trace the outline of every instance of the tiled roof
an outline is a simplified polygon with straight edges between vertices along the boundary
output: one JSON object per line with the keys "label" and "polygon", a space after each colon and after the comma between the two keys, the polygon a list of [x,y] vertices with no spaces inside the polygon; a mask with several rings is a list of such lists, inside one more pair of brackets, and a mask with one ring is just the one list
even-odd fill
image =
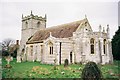
{"label": "tiled roof", "polygon": [[41,30],[37,31],[27,42],[28,43],[41,42],[41,41],[47,39],[50,35],[50,31],[51,33],[51,35],[56,38],[65,38],[72,37],[73,36],[73,32],[75,32],[78,27],[85,19],[81,20],[69,23],[61,25],[51,27]]}

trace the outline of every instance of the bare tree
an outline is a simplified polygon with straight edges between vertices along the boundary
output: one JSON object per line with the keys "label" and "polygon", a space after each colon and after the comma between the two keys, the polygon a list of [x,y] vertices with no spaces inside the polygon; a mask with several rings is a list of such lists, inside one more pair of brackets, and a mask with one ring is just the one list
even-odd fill
{"label": "bare tree", "polygon": [[2,50],[3,54],[6,53],[10,55],[10,48],[13,46],[11,45],[15,43],[13,39],[8,38],[2,41]]}

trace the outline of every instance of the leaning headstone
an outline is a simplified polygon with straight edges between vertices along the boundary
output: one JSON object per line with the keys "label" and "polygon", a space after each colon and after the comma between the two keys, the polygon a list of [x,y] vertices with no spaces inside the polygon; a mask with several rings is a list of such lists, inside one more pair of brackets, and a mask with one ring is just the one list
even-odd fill
{"label": "leaning headstone", "polygon": [[9,57],[6,57],[7,64],[6,64],[5,68],[11,68],[13,66],[10,65],[11,57],[12,56],[7,56]]}
{"label": "leaning headstone", "polygon": [[69,63],[68,60],[69,59],[65,59],[64,63],[64,67],[67,67]]}

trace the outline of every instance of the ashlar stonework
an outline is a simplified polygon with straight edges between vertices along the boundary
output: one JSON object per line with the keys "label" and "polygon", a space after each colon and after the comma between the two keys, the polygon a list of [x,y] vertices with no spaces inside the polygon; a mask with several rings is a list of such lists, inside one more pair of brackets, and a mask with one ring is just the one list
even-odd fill
{"label": "ashlar stonework", "polygon": [[86,63],[89,61],[93,61],[97,63],[104,64],[112,63],[113,61],[112,51],[111,47],[111,43],[109,35],[110,30],[109,29],[109,25],[107,25],[107,28],[105,32],[104,27],[102,31],[102,27],[100,24],[99,29],[99,31],[97,32],[93,32],[92,28],[89,23],[88,19],[85,17],[84,19],[65,24],[60,25],[47,28],[46,27],[46,14],[44,17],[38,16],[33,15],[31,11],[31,14],[28,16],[22,17],[22,25],[20,47],[17,54],[17,62],[26,61],[38,61],[42,63],[49,64],[54,64],[54,61],[56,61],[56,65],[59,65],[64,63],[65,59],[69,59],[68,60],[70,64],[75,63]]}

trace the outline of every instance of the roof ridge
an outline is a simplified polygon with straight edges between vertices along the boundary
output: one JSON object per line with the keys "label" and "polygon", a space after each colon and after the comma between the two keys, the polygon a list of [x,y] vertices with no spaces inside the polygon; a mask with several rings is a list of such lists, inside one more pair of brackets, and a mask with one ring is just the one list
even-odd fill
{"label": "roof ridge", "polygon": [[80,22],[80,23],[85,20],[87,19],[85,18],[81,20],[78,20],[66,23],[54,26],[53,26],[43,29],[37,30],[40,31],[49,30],[58,28],[59,27],[65,27],[65,25],[73,24],[74,22],[74,24],[78,22]]}
{"label": "roof ridge", "polygon": [[63,27],[66,25],[73,24],[74,22],[74,24],[78,22],[80,22],[80,23],[86,19],[81,19],[83,20],[77,20],[72,22],[64,23],[59,25],[53,26],[52,26],[44,29],[50,29],[54,28]]}

